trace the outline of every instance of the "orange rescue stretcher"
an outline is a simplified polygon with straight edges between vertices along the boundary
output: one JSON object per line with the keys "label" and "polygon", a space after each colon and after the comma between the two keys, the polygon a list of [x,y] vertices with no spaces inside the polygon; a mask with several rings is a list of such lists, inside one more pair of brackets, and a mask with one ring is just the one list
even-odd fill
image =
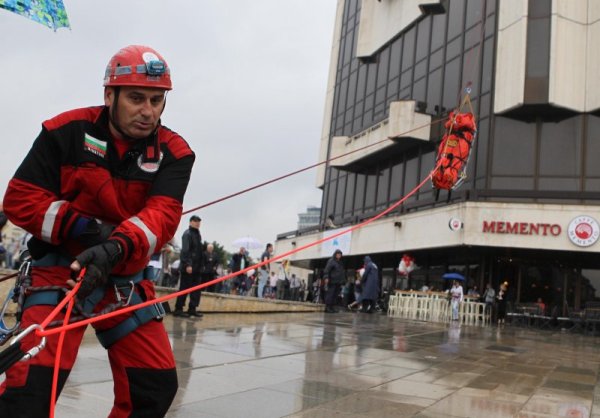
{"label": "orange rescue stretcher", "polygon": [[[448,119],[445,124],[446,132],[439,147],[436,162],[437,169],[432,176],[432,184],[435,189],[453,190],[459,187],[466,178],[466,169],[473,142],[475,139],[477,130],[474,116],[472,112],[461,113],[460,109],[450,113]],[[467,95],[465,102],[470,103]]]}

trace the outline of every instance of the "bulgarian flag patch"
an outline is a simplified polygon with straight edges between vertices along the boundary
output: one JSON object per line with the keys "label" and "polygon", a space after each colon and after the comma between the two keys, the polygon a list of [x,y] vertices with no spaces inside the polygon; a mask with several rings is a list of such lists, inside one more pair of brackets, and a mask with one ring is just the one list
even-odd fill
{"label": "bulgarian flag patch", "polygon": [[84,150],[88,151],[102,158],[105,158],[107,146],[107,141],[102,141],[98,139],[93,137],[86,133],[84,143]]}

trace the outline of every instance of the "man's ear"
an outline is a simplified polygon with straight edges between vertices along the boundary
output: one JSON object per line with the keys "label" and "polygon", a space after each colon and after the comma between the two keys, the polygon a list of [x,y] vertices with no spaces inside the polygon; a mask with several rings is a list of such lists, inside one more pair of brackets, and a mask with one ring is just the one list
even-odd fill
{"label": "man's ear", "polygon": [[112,105],[114,98],[114,89],[110,87],[105,87],[104,92],[104,102],[107,107],[111,107],[109,106]]}

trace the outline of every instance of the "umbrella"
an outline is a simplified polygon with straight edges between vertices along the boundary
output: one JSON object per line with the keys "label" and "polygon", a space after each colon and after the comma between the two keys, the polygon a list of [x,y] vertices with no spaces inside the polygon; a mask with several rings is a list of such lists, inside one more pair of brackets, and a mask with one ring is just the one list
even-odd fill
{"label": "umbrella", "polygon": [[447,273],[443,275],[442,278],[446,280],[453,280],[464,281],[465,279],[466,278],[462,275],[458,273]]}
{"label": "umbrella", "polygon": [[237,248],[242,247],[249,250],[261,248],[262,246],[261,242],[257,239],[249,236],[245,237],[242,237],[237,239],[233,241],[233,246]]}
{"label": "umbrella", "polygon": [[0,7],[23,16],[49,27],[55,31],[59,28],[64,27],[70,28],[70,26],[64,5],[62,0],[0,0]]}

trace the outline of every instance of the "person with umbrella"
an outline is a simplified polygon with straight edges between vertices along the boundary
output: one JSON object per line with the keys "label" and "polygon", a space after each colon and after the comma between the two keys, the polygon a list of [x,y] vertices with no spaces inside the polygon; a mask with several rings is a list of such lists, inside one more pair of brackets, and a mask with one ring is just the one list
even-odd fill
{"label": "person with umbrella", "polygon": [[[247,257],[247,253],[246,248],[242,246],[237,253],[233,254],[231,259],[230,266],[232,273],[238,272],[244,269],[249,266],[249,261]],[[234,278],[232,289],[232,293],[242,295],[246,292],[246,282],[247,278],[246,274],[240,274]]]}
{"label": "person with umbrella", "polygon": [[464,296],[463,293],[463,289],[458,280],[454,280],[452,287],[450,290],[451,301],[452,311],[452,321],[458,321],[459,319],[458,315],[459,311],[459,305],[463,300]]}
{"label": "person with umbrella", "polygon": [[[196,156],[183,138],[161,124],[161,116],[165,108],[167,92],[172,89],[170,69],[163,57],[155,50],[146,46],[130,45],[118,51],[110,60],[105,71],[103,105],[71,110],[43,122],[41,132],[8,185],[3,201],[5,214],[11,222],[33,235],[28,244],[32,258],[31,289],[39,288],[27,295],[21,323],[23,329],[43,321],[75,283],[70,277],[72,273],[81,283],[76,297],[83,314],[92,315],[123,300],[132,306],[155,298],[154,285],[144,272],[151,255],[159,251],[175,235],[182,213],[182,204]],[[161,320],[165,313],[161,304],[154,304],[138,310],[95,323],[96,336],[108,353],[114,384],[114,400],[110,417],[117,418],[137,416],[160,417],[165,416],[178,390],[175,362],[169,339]],[[6,378],[0,386],[0,415],[8,417],[49,417],[54,365],[59,339],[58,334],[47,338],[46,349],[28,361],[16,363],[6,371]],[[75,362],[86,328],[80,327],[65,333],[59,368],[58,397]],[[22,349],[28,350],[39,343],[31,333],[21,341]],[[54,318],[62,323],[64,312]],[[65,64],[64,73],[71,69]]]}

